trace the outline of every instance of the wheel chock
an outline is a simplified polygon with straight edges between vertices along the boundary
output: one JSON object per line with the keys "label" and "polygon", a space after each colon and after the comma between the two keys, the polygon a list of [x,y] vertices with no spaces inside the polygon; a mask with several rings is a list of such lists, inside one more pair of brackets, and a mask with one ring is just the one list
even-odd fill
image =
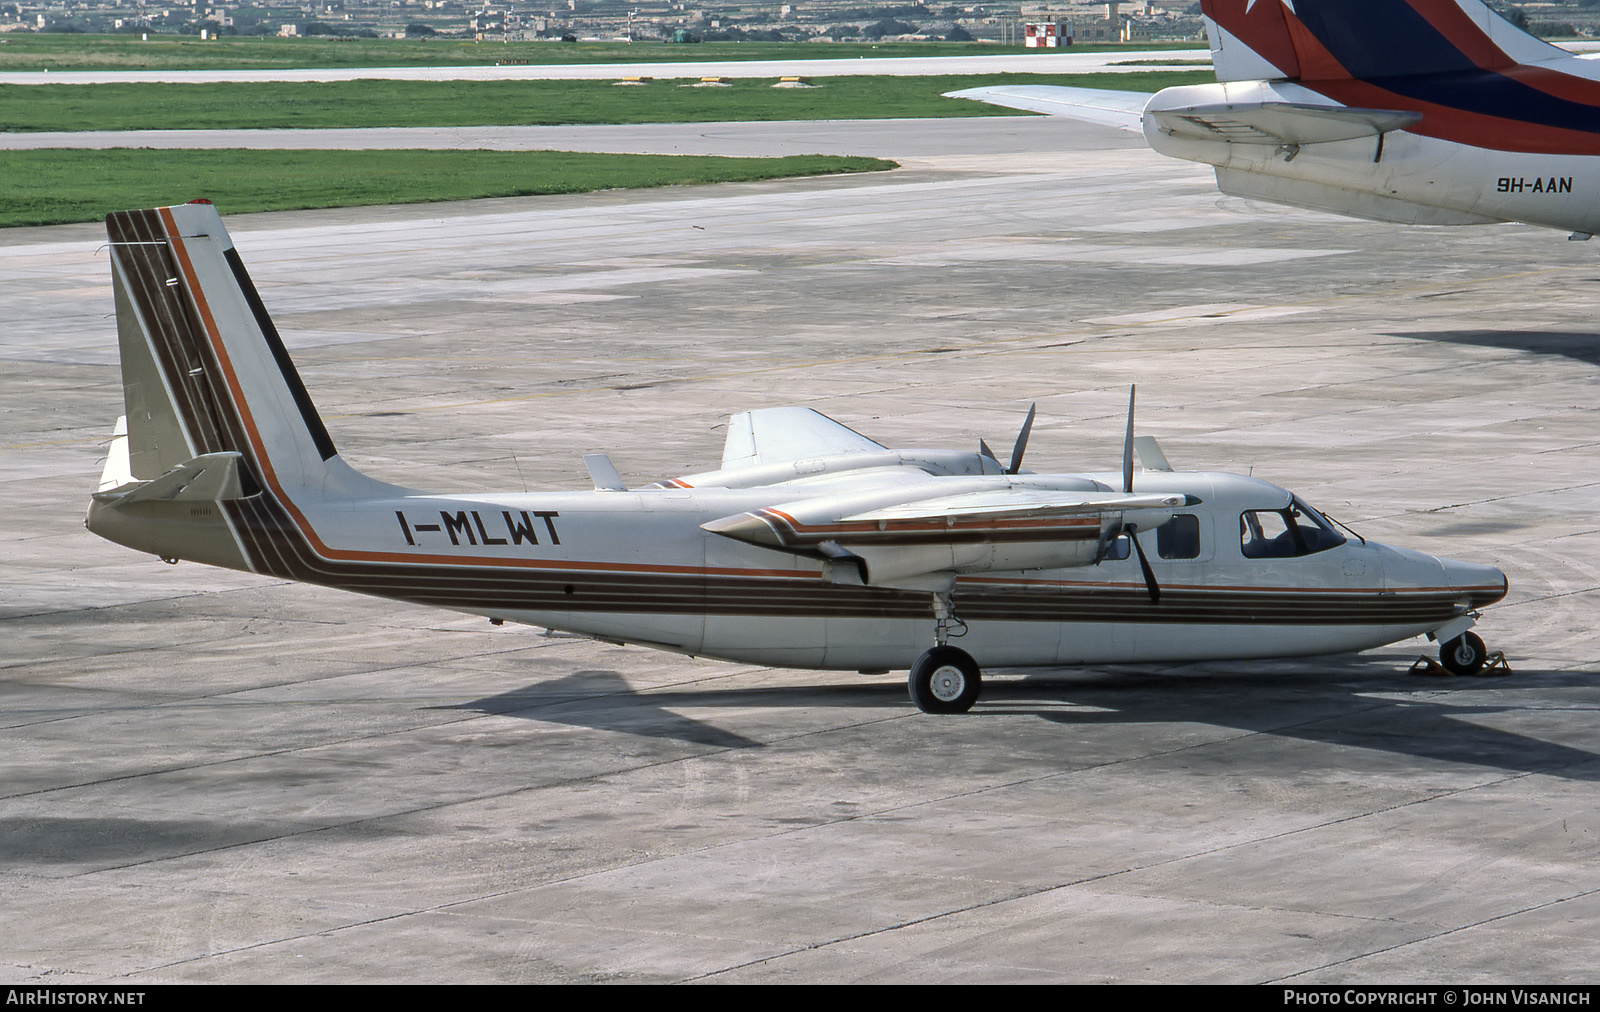
{"label": "wheel chock", "polygon": [[1509,675],[1513,673],[1502,651],[1495,651],[1490,653],[1486,659],[1484,667],[1477,673],[1477,677],[1485,677]]}
{"label": "wheel chock", "polygon": [[[1502,651],[1494,651],[1486,657],[1484,665],[1479,671],[1468,677],[1496,677],[1509,675],[1513,673]],[[1425,655],[1418,658],[1408,670],[1408,674],[1435,677],[1458,677],[1455,673],[1446,668],[1436,660]]]}

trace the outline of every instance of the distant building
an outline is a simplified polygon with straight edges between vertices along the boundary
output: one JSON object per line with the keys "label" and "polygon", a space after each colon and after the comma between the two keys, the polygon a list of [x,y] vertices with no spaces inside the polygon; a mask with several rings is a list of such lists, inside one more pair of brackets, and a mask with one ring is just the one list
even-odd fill
{"label": "distant building", "polygon": [[[1114,0],[1104,5],[1105,16],[1103,20],[1092,20],[1080,21],[1067,26],[1072,38],[1076,43],[1114,43],[1147,40],[1154,35],[1151,24],[1136,22],[1121,13],[1122,0]],[[1149,12],[1145,0],[1133,0],[1131,6],[1141,12]]]}
{"label": "distant building", "polygon": [[1024,25],[1024,47],[1029,48],[1054,48],[1072,45],[1074,40],[1074,26],[1063,21],[1028,23]]}

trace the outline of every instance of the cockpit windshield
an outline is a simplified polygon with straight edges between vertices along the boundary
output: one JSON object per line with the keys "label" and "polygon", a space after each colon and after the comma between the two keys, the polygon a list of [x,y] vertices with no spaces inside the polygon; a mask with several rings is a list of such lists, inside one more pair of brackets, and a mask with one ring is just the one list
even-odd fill
{"label": "cockpit windshield", "polygon": [[1298,557],[1329,550],[1345,543],[1346,539],[1336,531],[1331,523],[1297,497],[1293,497],[1289,507],[1281,510],[1257,510],[1243,512],[1240,522],[1241,552],[1247,558],[1257,559]]}

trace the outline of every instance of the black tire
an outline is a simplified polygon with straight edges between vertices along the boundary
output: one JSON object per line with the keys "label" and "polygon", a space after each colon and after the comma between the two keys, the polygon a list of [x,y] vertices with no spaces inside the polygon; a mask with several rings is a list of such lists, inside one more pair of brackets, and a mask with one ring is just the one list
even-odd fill
{"label": "black tire", "polygon": [[938,646],[927,651],[919,657],[910,670],[908,684],[910,696],[915,705],[925,713],[948,714],[967,712],[975,704],[981,689],[981,672],[973,658],[964,651],[951,646]]}
{"label": "black tire", "polygon": [[1440,650],[1440,662],[1448,670],[1457,675],[1472,675],[1482,670],[1485,664],[1487,653],[1483,640],[1475,634],[1468,632],[1441,645]]}

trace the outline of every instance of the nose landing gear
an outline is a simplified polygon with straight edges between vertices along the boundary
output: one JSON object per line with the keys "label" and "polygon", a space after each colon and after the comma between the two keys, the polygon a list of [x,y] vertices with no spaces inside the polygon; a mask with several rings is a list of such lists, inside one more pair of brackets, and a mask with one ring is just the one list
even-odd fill
{"label": "nose landing gear", "polygon": [[1410,672],[1416,674],[1465,676],[1480,675],[1504,675],[1512,673],[1503,652],[1488,652],[1482,638],[1471,632],[1465,632],[1440,644],[1438,663],[1425,656],[1412,665]]}

